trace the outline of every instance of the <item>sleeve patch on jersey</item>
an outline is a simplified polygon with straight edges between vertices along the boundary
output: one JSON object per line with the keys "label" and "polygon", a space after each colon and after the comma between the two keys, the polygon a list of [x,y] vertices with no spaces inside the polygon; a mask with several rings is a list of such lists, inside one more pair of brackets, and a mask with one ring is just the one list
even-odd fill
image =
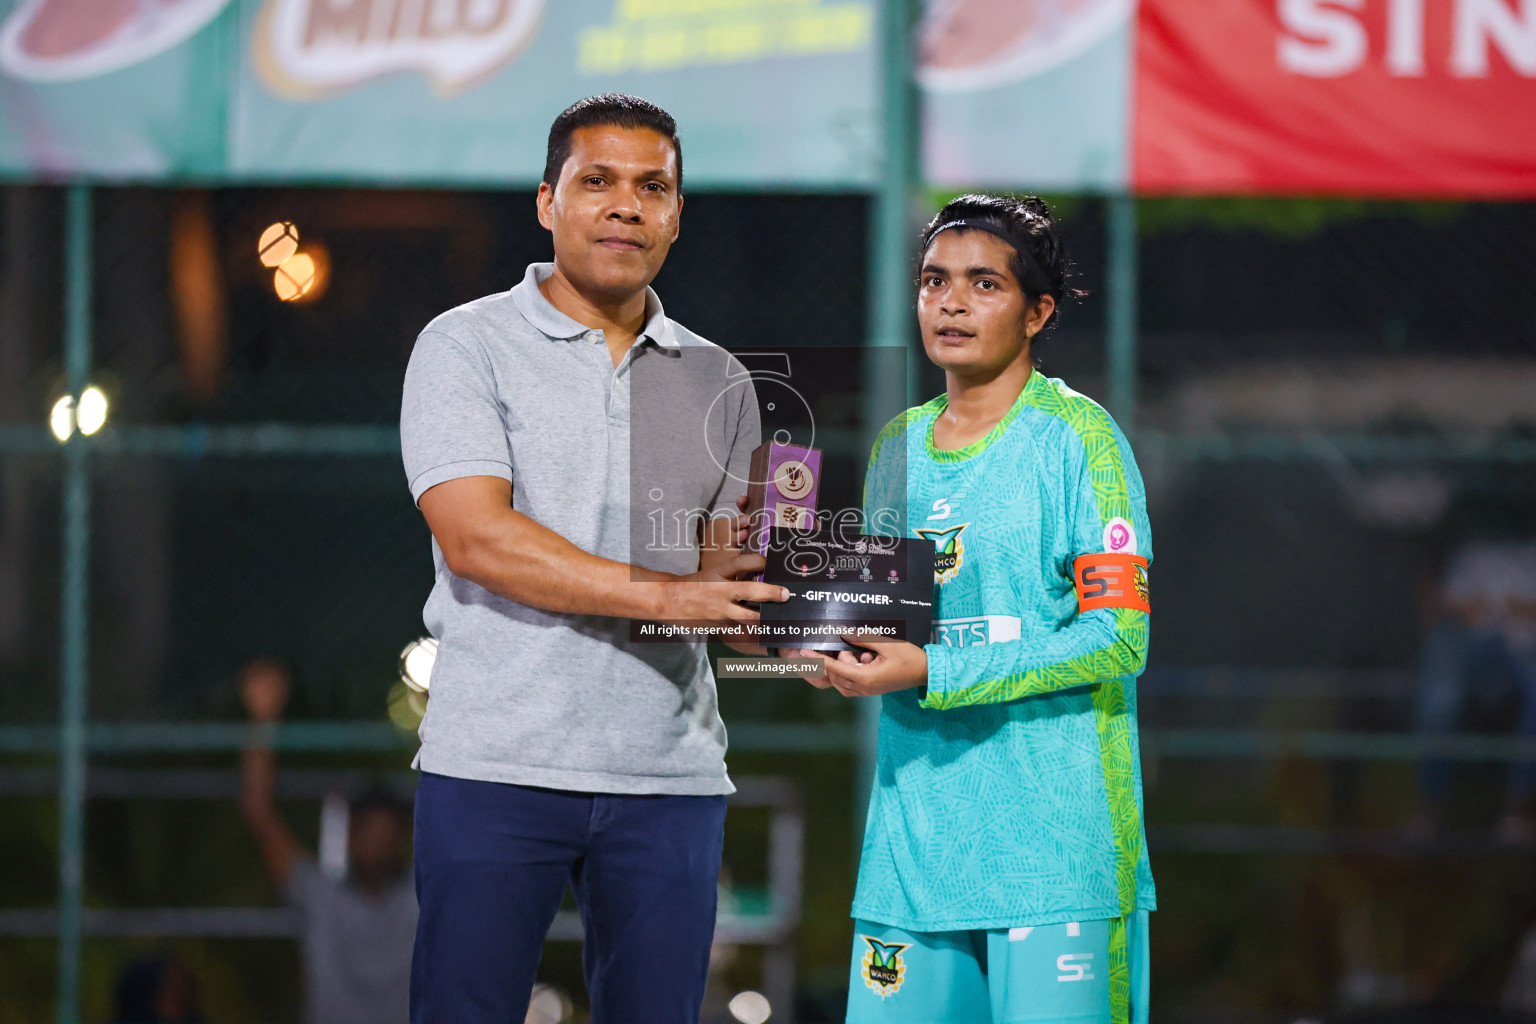
{"label": "sleeve patch on jersey", "polygon": [[1105,552],[1134,555],[1138,553],[1136,535],[1133,527],[1125,518],[1116,516],[1105,525],[1103,532],[1103,544]]}
{"label": "sleeve patch on jersey", "polygon": [[1147,573],[1148,561],[1145,557],[1121,553],[1100,553],[1080,556],[1074,562],[1074,579],[1080,612],[1104,608],[1122,608],[1150,612]]}

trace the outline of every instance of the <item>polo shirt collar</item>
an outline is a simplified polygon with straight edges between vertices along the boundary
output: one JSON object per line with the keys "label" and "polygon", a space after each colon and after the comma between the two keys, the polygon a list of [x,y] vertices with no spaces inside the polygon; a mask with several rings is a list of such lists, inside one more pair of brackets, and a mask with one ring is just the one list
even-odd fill
{"label": "polo shirt collar", "polygon": [[[533,263],[528,266],[524,279],[511,289],[511,296],[519,311],[531,326],[553,340],[568,340],[584,336],[590,329],[555,308],[544,295],[538,286],[554,272],[554,263]],[[663,348],[681,348],[655,290],[646,287],[646,322],[640,334],[639,341],[650,340]]]}

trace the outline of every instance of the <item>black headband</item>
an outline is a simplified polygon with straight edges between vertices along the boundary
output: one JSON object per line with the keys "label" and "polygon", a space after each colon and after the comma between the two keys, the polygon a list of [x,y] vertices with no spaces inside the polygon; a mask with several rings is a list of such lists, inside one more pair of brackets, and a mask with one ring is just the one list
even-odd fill
{"label": "black headband", "polygon": [[1049,279],[1030,251],[1022,247],[1017,239],[1017,232],[1011,232],[1006,225],[996,218],[981,217],[973,219],[961,219],[945,223],[934,230],[929,236],[924,248],[924,254],[938,234],[949,229],[964,229],[979,230],[992,234],[1008,243],[1015,253],[1028,279],[1017,282],[1026,293],[1040,295],[1051,291]]}
{"label": "black headband", "polygon": [[1008,230],[1001,222],[993,218],[984,218],[972,220],[962,219],[948,222],[936,228],[929,237],[927,244],[931,244],[938,234],[945,230],[952,229],[970,229],[981,230],[991,233],[1009,243],[1012,248],[1019,252],[1021,257],[1027,257]]}

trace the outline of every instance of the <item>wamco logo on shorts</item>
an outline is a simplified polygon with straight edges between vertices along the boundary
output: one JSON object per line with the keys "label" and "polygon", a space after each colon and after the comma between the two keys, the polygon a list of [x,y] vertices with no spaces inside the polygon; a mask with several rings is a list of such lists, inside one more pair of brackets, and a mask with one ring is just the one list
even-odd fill
{"label": "wamco logo on shorts", "polygon": [[870,947],[861,960],[861,976],[868,987],[884,999],[898,992],[904,982],[906,967],[902,954],[911,944],[885,943],[868,936],[860,936]]}
{"label": "wamco logo on shorts", "polygon": [[1084,954],[1063,954],[1057,958],[1056,966],[1059,973],[1057,982],[1093,981],[1095,976],[1091,972],[1091,962],[1094,958],[1092,953]]}
{"label": "wamco logo on shorts", "polygon": [[266,0],[253,33],[253,61],[265,83],[278,94],[294,99],[315,99],[375,77],[402,71],[415,71],[427,77],[439,94],[452,95],[484,80],[509,63],[538,33],[546,0]]}

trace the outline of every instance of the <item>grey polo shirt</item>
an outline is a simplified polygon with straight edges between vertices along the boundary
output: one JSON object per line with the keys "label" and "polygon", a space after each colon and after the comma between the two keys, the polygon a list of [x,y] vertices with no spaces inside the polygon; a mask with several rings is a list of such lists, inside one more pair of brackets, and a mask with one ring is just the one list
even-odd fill
{"label": "grey polo shirt", "polygon": [[[403,461],[413,499],[446,480],[488,475],[512,481],[512,507],[594,555],[683,575],[698,569],[697,519],[731,513],[746,488],[751,452],[760,442],[759,411],[750,378],[731,355],[668,319],[653,291],[647,290],[647,320],[641,337],[614,368],[604,337],[557,311],[537,288],[554,266],[534,263],[515,288],[450,310],[429,323],[417,340],[406,374],[401,419]],[[543,611],[504,598],[452,573],[434,539],[435,584],[424,610],[425,625],[440,643],[416,767],[449,776],[588,792],[644,794],[725,794],[733,791],[724,766],[726,739],[704,643],[634,639],[629,620]]]}

